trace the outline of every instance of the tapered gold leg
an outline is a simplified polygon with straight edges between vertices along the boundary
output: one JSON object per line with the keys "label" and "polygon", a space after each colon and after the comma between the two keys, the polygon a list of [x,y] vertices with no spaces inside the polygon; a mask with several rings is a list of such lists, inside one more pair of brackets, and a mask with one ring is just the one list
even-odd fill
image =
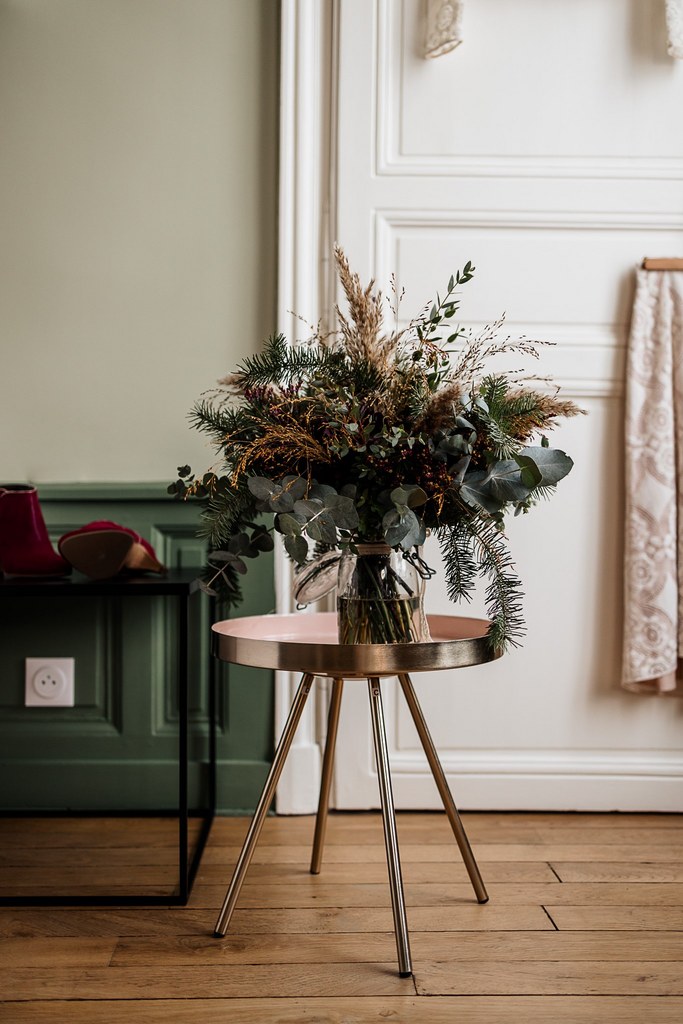
{"label": "tapered gold leg", "polygon": [[476,896],[479,903],[486,903],[489,898],[457,809],[435,747],[409,676],[405,674],[398,677],[423,747],[438,790]]}
{"label": "tapered gold leg", "polygon": [[325,750],[323,760],[321,784],[310,869],[310,874],[319,874],[321,867],[329,803],[329,797],[333,772],[335,751],[341,702],[343,689],[343,679],[334,679],[328,714],[327,732]]}
{"label": "tapered gold leg", "polygon": [[302,678],[276,751],[273,762],[232,877],[225,899],[215,926],[215,937],[223,937],[228,929],[245,875],[249,866],[264,820],[271,803],[309,693],[314,679],[313,675],[305,674]]}
{"label": "tapered gold leg", "polygon": [[379,678],[368,678],[374,740],[389,878],[400,976],[405,977],[412,973],[411,957],[396,824],[385,727]]}

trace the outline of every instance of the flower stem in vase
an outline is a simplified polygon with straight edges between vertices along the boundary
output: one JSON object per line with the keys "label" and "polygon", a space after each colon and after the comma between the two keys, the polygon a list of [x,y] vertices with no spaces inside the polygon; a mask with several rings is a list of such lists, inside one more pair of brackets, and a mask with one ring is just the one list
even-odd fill
{"label": "flower stem in vase", "polygon": [[357,555],[349,554],[344,556],[337,602],[339,641],[343,644],[389,644],[418,642],[430,639],[424,630],[423,599],[423,584],[412,565],[404,559],[402,554],[383,544],[357,544]]}

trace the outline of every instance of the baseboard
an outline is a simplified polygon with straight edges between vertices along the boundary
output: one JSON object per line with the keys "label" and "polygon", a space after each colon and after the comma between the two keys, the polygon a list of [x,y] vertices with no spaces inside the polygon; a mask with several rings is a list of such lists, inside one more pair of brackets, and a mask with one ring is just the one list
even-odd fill
{"label": "baseboard", "polygon": [[[533,752],[491,751],[459,754],[442,760],[456,802],[461,809],[482,810],[630,811],[683,812],[683,758],[679,752],[642,752],[619,751],[604,753],[589,751]],[[396,807],[404,809],[435,809],[442,806],[424,759],[417,753],[392,758],[392,777]]]}

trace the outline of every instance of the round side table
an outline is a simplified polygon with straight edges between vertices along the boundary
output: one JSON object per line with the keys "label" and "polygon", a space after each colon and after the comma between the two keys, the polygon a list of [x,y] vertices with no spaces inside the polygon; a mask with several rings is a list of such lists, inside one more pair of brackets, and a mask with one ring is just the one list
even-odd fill
{"label": "round side table", "polygon": [[273,762],[236,866],[214,930],[217,938],[226,934],[243,882],[312,685],[316,677],[330,677],[333,681],[310,873],[318,874],[321,866],[338,723],[344,680],[366,678],[368,685],[399,969],[400,976],[410,976],[412,967],[380,682],[381,677],[397,675],[478,901],[487,903],[487,893],[408,673],[459,668],[490,662],[497,657],[487,640],[489,621],[455,616],[428,616],[432,642],[424,643],[377,645],[339,645],[337,637],[336,613],[297,614],[244,617],[218,622],[212,626],[212,652],[220,661],[303,674],[279,742]]}

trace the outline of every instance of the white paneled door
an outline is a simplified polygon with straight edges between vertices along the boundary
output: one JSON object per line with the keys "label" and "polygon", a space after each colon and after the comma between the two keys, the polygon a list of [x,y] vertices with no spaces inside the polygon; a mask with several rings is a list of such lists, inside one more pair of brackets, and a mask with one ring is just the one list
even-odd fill
{"label": "white paneled door", "polygon": [[[510,525],[510,543],[525,585],[528,633],[523,648],[488,666],[414,677],[417,690],[457,800],[466,809],[683,810],[683,708],[676,702],[620,692],[623,368],[635,266],[646,256],[683,255],[683,62],[668,58],[660,0],[467,0],[463,43],[454,52],[430,61],[422,59],[423,5],[419,0],[338,0],[332,42],[332,129],[331,230],[362,277],[387,285],[392,270],[406,290],[404,315],[415,314],[467,259],[476,265],[475,279],[462,290],[461,317],[475,329],[507,313],[505,332],[556,342],[543,355],[543,366],[589,414],[563,425],[553,439],[575,459],[575,467],[552,501]],[[352,682],[344,688],[334,795],[338,809],[379,806],[366,685]],[[394,680],[383,682],[397,807],[435,808],[439,801],[406,706]],[[453,614],[440,573],[428,586],[428,611]],[[431,547],[427,559],[439,570],[439,552]]]}

